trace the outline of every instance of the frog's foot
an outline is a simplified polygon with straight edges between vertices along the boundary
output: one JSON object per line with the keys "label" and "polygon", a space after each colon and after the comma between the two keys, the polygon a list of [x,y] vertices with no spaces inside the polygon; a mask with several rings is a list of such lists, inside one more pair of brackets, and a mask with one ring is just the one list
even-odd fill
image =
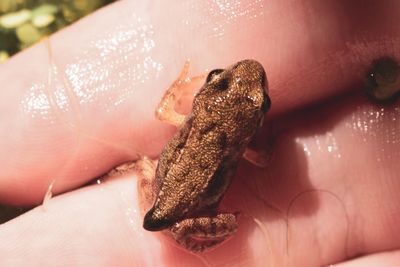
{"label": "frog's foot", "polygon": [[190,64],[190,62],[186,61],[182,70],[178,77],[166,91],[160,102],[157,107],[155,114],[156,118],[161,121],[169,123],[178,127],[183,124],[186,116],[182,114],[177,113],[175,110],[175,106],[178,100],[182,94],[182,90],[186,84],[195,80],[200,79],[205,77],[205,75],[201,75],[189,78],[187,76]]}
{"label": "frog's foot", "polygon": [[137,173],[138,179],[137,185],[138,191],[139,204],[142,214],[143,214],[152,207],[156,197],[156,186],[154,177],[155,177],[156,162],[146,157],[145,157],[135,162],[135,169]]}
{"label": "frog's foot", "polygon": [[271,157],[270,153],[266,153],[268,152],[263,150],[259,151],[256,151],[249,148],[246,148],[245,152],[243,153],[243,157],[248,161],[258,167],[263,168],[268,167]]}
{"label": "frog's foot", "polygon": [[231,237],[238,229],[237,215],[230,213],[222,213],[212,217],[203,217],[191,218],[180,221],[170,228],[170,231],[174,239],[183,247],[194,252],[202,252],[212,248]]}

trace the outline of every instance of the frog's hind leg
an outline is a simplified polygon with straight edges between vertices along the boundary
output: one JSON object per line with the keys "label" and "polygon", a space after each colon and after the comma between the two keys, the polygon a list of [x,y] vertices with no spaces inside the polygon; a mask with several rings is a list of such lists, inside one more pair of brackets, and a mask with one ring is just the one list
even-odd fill
{"label": "frog's hind leg", "polygon": [[186,219],[179,222],[170,228],[170,232],[175,240],[182,246],[194,252],[201,252],[215,247],[233,236],[236,232],[238,227],[237,214],[229,213],[221,213],[213,217],[199,217]]}
{"label": "frog's hind leg", "polygon": [[201,75],[189,78],[187,76],[190,64],[191,63],[187,60],[184,65],[182,70],[178,77],[166,91],[156,109],[155,114],[156,118],[164,122],[169,123],[178,127],[184,123],[186,116],[182,114],[180,114],[175,111],[175,107],[176,103],[181,96],[183,87],[188,83],[198,79],[204,78],[205,75]]}
{"label": "frog's hind leg", "polygon": [[153,205],[156,198],[156,192],[155,171],[157,162],[146,157],[144,157],[134,163],[134,167],[137,173],[138,178],[137,187],[139,196],[138,197],[140,210],[142,214],[145,214]]}

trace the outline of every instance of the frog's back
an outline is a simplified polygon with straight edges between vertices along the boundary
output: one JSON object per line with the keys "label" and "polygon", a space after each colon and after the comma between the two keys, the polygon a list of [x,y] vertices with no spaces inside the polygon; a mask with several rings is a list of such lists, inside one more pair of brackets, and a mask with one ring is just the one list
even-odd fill
{"label": "frog's back", "polygon": [[204,85],[194,99],[192,113],[181,129],[168,143],[161,155],[156,173],[157,198],[153,206],[144,218],[146,229],[155,231],[165,229],[181,219],[215,208],[226,190],[236,169],[237,162],[259,126],[268,107],[269,99],[264,91],[265,83],[265,73],[261,65],[254,61],[246,60],[238,63],[225,70],[215,70],[210,73]]}
{"label": "frog's back", "polygon": [[[148,224],[152,224],[158,228],[165,228],[181,218],[189,211],[195,211],[199,205],[199,200],[203,198],[207,185],[211,178],[215,173],[217,166],[219,166],[223,156],[220,148],[225,145],[225,135],[218,132],[211,131],[203,135],[197,132],[192,130],[193,118],[189,117],[187,121],[171,140],[167,144],[161,154],[156,171],[156,183],[157,197],[152,209],[146,214],[145,221]],[[148,229],[153,225],[148,225]]]}
{"label": "frog's back", "polygon": [[228,158],[228,154],[227,149],[232,148],[227,134],[223,128],[216,125],[199,130],[198,125],[194,126],[191,124],[196,123],[194,119],[190,118],[179,132],[169,141],[160,157],[156,173],[156,178],[159,198],[161,203],[158,203],[159,208],[167,210],[177,218],[188,210],[194,212],[199,208],[213,204],[219,200],[219,195],[215,188],[221,188],[224,192],[227,185],[217,184],[213,183],[214,180],[226,180],[217,178],[225,176],[226,163],[232,164],[232,158]]}
{"label": "frog's back", "polygon": [[186,144],[191,128],[193,121],[192,117],[189,117],[179,130],[168,142],[160,155],[155,175],[157,195],[160,190],[164,179],[169,171],[170,167],[174,165],[174,161],[178,158],[183,149]]}
{"label": "frog's back", "polygon": [[238,136],[228,131],[229,124],[220,121],[208,125],[202,128],[198,125],[194,119],[190,118],[182,128],[168,143],[162,153],[158,164],[155,177],[158,191],[157,198],[152,209],[147,213],[154,219],[144,218],[150,221],[157,221],[157,227],[164,225],[170,225],[184,217],[205,210],[218,204],[230,183],[235,172],[237,163],[245,148],[243,142],[247,144],[247,140],[238,140],[232,137]]}

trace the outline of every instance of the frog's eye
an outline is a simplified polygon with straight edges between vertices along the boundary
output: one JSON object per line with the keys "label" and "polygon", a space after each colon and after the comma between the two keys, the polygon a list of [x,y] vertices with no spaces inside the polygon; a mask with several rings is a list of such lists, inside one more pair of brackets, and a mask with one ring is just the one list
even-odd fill
{"label": "frog's eye", "polygon": [[206,79],[206,81],[207,83],[211,81],[214,77],[215,76],[219,74],[225,70],[222,69],[215,69],[211,71],[208,75]]}
{"label": "frog's eye", "polygon": [[271,105],[271,101],[268,95],[268,94],[265,93],[265,91],[263,93],[264,95],[264,99],[262,104],[261,109],[264,113],[268,111],[270,109]]}
{"label": "frog's eye", "polygon": [[214,84],[213,88],[219,91],[221,91],[225,90],[229,88],[229,79],[226,77],[224,77],[219,80],[218,81],[218,82]]}

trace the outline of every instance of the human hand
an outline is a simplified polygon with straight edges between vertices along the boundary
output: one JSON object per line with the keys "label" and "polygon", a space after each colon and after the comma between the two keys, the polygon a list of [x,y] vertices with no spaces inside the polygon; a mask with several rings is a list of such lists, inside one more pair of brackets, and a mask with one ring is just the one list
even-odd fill
{"label": "human hand", "polygon": [[[53,192],[61,195],[9,222],[0,226],[0,266],[27,266],[88,266],[205,266],[204,260],[212,265],[281,266],[317,266],[346,261],[358,255],[362,258],[339,266],[393,266],[400,261],[397,225],[400,217],[398,166],[400,137],[398,124],[399,112],[398,102],[383,106],[370,101],[363,92],[363,78],[373,59],[388,55],[398,58],[397,1],[363,4],[346,1],[318,2],[253,1],[230,3],[176,2],[142,3],[138,1],[121,1],[102,10],[50,38],[51,57],[47,40],[0,66],[1,96],[1,150],[0,203],[19,205],[40,205],[49,186],[54,181]],[[175,129],[154,120],[154,109],[164,90],[176,78],[186,58],[191,58],[193,75],[218,67],[223,67],[245,58],[254,58],[261,62],[267,70],[272,107],[256,142],[260,149],[271,148],[271,159],[269,168],[259,169],[246,162],[241,163],[237,176],[223,203],[225,208],[242,213],[239,230],[235,237],[215,250],[195,256],[173,246],[173,242],[160,235],[144,231],[137,203],[136,178],[134,174],[83,187],[88,182],[119,164],[142,155],[156,157]]]}

